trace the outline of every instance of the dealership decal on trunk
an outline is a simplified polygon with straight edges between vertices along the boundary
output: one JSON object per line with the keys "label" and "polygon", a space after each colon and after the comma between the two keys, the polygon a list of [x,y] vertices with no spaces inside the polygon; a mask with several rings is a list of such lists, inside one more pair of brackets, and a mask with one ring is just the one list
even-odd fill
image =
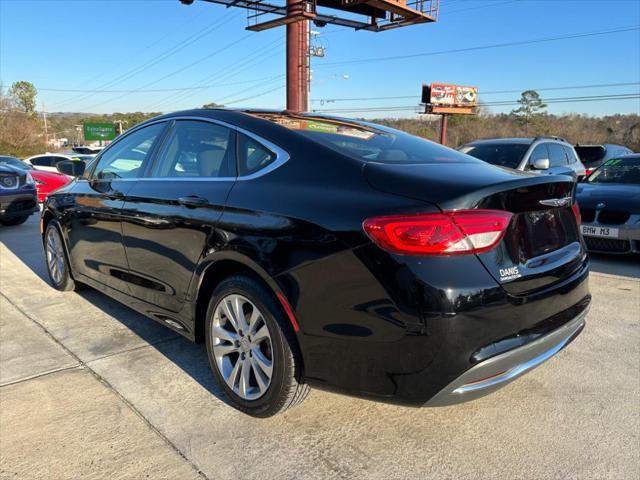
{"label": "dealership decal on trunk", "polygon": [[501,282],[513,280],[521,277],[522,276],[517,265],[509,268],[499,269],[500,275],[500,280]]}

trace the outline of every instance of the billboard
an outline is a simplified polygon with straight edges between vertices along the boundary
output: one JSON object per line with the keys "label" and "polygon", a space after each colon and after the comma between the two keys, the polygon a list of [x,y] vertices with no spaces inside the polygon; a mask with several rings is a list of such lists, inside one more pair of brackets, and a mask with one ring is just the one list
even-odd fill
{"label": "billboard", "polygon": [[430,85],[423,85],[422,103],[427,104],[429,113],[454,113],[469,114],[474,113],[474,108],[478,103],[478,87],[464,86],[452,84],[436,83]]}
{"label": "billboard", "polygon": [[83,129],[84,137],[85,141],[106,140],[113,140],[117,136],[116,132],[116,128],[115,124],[109,123],[83,123]]}

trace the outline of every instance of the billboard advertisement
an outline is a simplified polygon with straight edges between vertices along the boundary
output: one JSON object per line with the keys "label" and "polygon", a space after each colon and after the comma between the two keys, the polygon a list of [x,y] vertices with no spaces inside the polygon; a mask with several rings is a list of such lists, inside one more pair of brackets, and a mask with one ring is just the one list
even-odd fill
{"label": "billboard advertisement", "polygon": [[432,83],[430,87],[430,94],[429,103],[434,106],[457,107],[474,107],[477,105],[478,93],[478,89],[474,87],[456,85],[439,83]]}

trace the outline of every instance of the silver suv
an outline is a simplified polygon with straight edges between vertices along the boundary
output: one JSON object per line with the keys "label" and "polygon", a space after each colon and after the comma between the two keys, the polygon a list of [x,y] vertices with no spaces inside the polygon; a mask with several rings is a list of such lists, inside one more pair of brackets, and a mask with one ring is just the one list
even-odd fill
{"label": "silver suv", "polygon": [[478,140],[462,145],[458,150],[494,165],[542,174],[567,174],[579,179],[585,176],[585,167],[580,161],[572,145],[562,138],[558,137],[536,137],[534,138],[502,138]]}

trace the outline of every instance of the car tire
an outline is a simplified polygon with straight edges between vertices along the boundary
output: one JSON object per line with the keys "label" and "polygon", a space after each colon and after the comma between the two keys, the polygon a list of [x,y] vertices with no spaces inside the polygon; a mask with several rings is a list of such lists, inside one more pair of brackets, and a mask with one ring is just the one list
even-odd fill
{"label": "car tire", "polygon": [[43,239],[44,243],[45,257],[47,270],[52,286],[58,290],[63,291],[69,291],[78,290],[83,286],[75,282],[71,274],[70,265],[66,253],[64,242],[58,222],[54,220],[47,225]]}
{"label": "car tire", "polygon": [[4,225],[5,226],[16,226],[22,224],[27,221],[28,217],[29,218],[28,214],[23,216],[13,217],[8,219],[0,220],[0,224]]}
{"label": "car tire", "polygon": [[214,291],[208,305],[206,321],[206,344],[210,366],[219,385],[234,407],[250,415],[263,418],[272,416],[301,403],[309,394],[309,386],[302,382],[300,356],[294,333],[282,308],[271,291],[260,282],[250,276],[235,275],[221,282]]}

